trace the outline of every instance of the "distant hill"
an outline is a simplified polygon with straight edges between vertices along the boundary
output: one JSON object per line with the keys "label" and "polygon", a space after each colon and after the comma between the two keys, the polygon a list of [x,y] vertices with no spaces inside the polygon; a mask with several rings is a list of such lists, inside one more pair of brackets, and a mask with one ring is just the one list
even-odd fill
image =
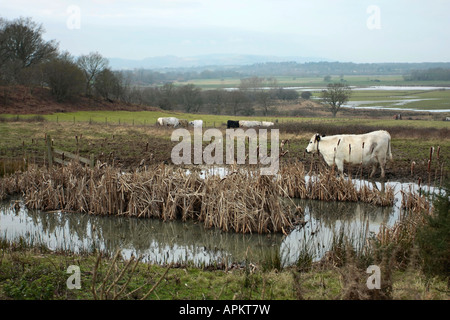
{"label": "distant hill", "polygon": [[[226,73],[232,73],[236,76],[244,77],[249,76],[293,76],[297,77],[308,76],[343,75],[400,75],[407,76],[414,71],[440,68],[445,69],[450,69],[450,62],[444,62],[400,63],[396,62],[376,63],[360,63],[332,61],[316,57],[286,57],[263,55],[251,55],[211,54],[188,57],[182,57],[169,55],[156,57],[151,57],[140,60],[134,60],[118,58],[109,58],[110,66],[113,70],[131,71],[135,69],[151,70],[153,72],[166,74],[171,73],[173,77],[177,78],[189,79],[207,77],[203,74],[207,69],[210,77],[224,77]],[[160,80],[169,81],[174,79],[165,78]]]}
{"label": "distant hill", "polygon": [[127,69],[132,69],[141,68],[145,69],[184,68],[196,68],[210,66],[239,66],[250,65],[259,63],[274,62],[294,62],[301,63],[308,62],[329,61],[326,59],[315,57],[296,57],[292,56],[286,57],[262,55],[225,54],[211,54],[207,55],[202,55],[187,57],[182,57],[170,55],[151,57],[139,60],[135,60],[119,58],[109,58],[110,65],[114,70]]}

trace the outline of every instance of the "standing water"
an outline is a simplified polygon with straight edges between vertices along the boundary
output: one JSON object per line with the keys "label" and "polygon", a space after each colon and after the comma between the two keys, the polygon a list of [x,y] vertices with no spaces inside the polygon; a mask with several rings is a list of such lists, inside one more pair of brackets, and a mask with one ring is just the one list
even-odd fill
{"label": "standing water", "polygon": [[[43,245],[52,250],[61,250],[79,253],[97,250],[110,254],[120,249],[124,257],[141,256],[143,261],[160,264],[169,263],[190,263],[199,266],[248,262],[260,263],[278,256],[283,266],[295,264],[300,254],[306,250],[313,255],[314,260],[320,260],[330,248],[334,237],[342,233],[356,246],[363,246],[367,239],[376,235],[382,224],[390,226],[400,217],[401,190],[418,187],[413,184],[390,183],[395,187],[396,203],[391,207],[379,207],[363,203],[333,202],[294,199],[304,210],[303,222],[286,235],[278,234],[238,234],[217,229],[206,229],[203,225],[194,222],[166,221],[128,217],[114,217],[62,212],[44,212],[26,209],[21,199],[0,202],[0,239],[13,242],[24,242],[31,245]],[[19,208],[13,206],[18,200]]]}

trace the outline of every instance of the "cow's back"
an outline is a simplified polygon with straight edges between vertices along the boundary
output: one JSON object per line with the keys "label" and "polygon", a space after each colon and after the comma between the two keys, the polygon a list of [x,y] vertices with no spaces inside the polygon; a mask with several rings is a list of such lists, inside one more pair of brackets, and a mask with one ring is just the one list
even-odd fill
{"label": "cow's back", "polygon": [[364,134],[354,135],[341,135],[335,136],[336,158],[349,163],[369,163],[378,162],[381,158],[385,158],[388,152],[388,148],[390,147],[390,135],[387,131],[381,130]]}

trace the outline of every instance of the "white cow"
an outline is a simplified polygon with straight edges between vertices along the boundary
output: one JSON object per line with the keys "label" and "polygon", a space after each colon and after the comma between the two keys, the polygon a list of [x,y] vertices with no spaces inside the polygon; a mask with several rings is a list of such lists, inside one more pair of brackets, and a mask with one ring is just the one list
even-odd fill
{"label": "white cow", "polygon": [[263,121],[261,122],[261,126],[266,127],[274,126],[274,123],[273,122]]}
{"label": "white cow", "polygon": [[252,121],[240,120],[239,123],[239,127],[248,127],[248,128],[261,126],[261,122],[259,121]]}
{"label": "white cow", "polygon": [[170,126],[177,127],[179,124],[179,120],[175,117],[162,117],[157,119],[158,124],[162,126]]}
{"label": "white cow", "polygon": [[385,178],[385,167],[388,156],[392,161],[391,144],[391,136],[387,131],[381,130],[364,134],[356,135],[344,135],[322,136],[315,134],[311,139],[306,149],[307,153],[315,152],[319,152],[323,157],[326,163],[331,166],[335,163],[339,171],[343,174],[344,163],[368,165],[372,165],[373,167],[370,177],[374,175],[378,165],[381,167],[381,177]]}
{"label": "white cow", "polygon": [[195,128],[202,128],[203,126],[203,120],[192,120],[194,121],[190,121],[189,124],[190,125],[194,127]]}

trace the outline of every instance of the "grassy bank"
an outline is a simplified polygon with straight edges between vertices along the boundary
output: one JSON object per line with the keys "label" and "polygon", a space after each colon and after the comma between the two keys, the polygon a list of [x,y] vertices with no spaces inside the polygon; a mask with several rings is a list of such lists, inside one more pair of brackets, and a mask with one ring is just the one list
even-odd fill
{"label": "grassy bank", "polygon": [[[348,265],[340,267],[326,267],[318,265],[302,271],[295,268],[265,271],[253,266],[220,270],[207,270],[185,266],[161,266],[138,262],[138,258],[131,260],[124,260],[120,257],[103,257],[97,254],[75,255],[63,252],[55,253],[43,248],[29,248],[16,244],[1,243],[0,276],[0,299],[59,300],[81,299],[85,300],[106,299],[134,300],[139,299],[164,300],[184,299],[199,300],[260,300],[281,300],[304,299],[335,300],[351,298],[352,294],[361,297],[372,294],[364,285],[369,275],[355,265]],[[428,278],[420,271],[412,267],[401,270],[393,270],[389,273],[392,290],[392,299],[425,300],[442,300],[449,299],[445,281],[434,277]],[[68,289],[67,282],[72,273],[67,273],[69,266],[78,266],[80,271],[80,289]],[[350,269],[353,273],[349,278]]]}

